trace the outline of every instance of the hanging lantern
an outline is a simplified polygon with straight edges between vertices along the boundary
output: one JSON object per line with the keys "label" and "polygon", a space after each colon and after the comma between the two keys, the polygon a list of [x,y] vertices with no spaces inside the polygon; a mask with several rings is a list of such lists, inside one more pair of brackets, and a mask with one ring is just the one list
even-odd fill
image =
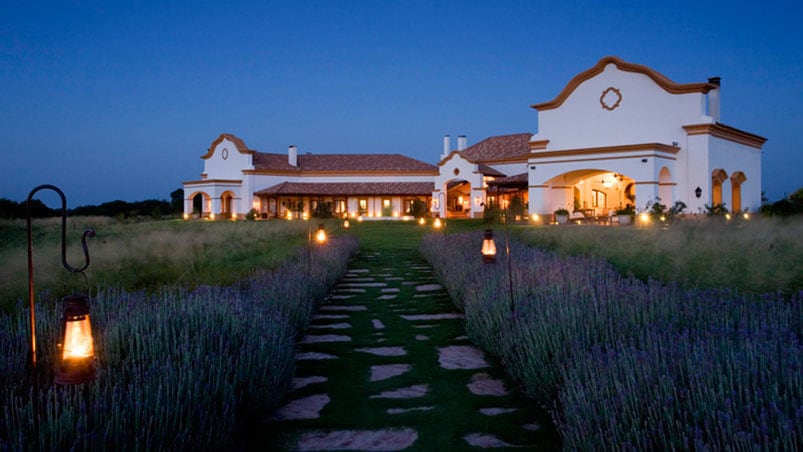
{"label": "hanging lantern", "polygon": [[323,224],[319,224],[318,229],[316,233],[316,241],[321,244],[325,243],[327,239],[327,237]]}
{"label": "hanging lantern", "polygon": [[63,342],[57,346],[62,350],[56,364],[56,372],[55,383],[64,385],[79,384],[95,379],[94,358],[94,347],[89,316],[89,308],[87,296],[81,295],[71,295],[63,299],[63,315],[62,320]]}
{"label": "hanging lantern", "polygon": [[483,262],[487,264],[495,262],[496,258],[497,249],[493,237],[493,233],[491,229],[486,229],[484,234],[481,252],[483,257]]}

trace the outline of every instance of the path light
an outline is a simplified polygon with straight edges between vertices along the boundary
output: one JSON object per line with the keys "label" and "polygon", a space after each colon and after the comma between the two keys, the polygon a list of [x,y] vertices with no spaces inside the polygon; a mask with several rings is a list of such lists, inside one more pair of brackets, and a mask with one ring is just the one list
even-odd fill
{"label": "path light", "polygon": [[63,315],[62,320],[63,342],[57,346],[61,348],[61,361],[56,364],[56,372],[55,383],[64,385],[71,384],[78,384],[95,379],[95,372],[92,360],[94,356],[94,347],[89,316],[89,309],[88,298],[83,295],[72,295],[63,299]]}
{"label": "path light", "polygon": [[349,229],[350,225],[349,220],[347,219],[345,219],[343,223],[343,228],[345,229]]}
{"label": "path light", "polygon": [[421,217],[420,219],[419,217],[418,224],[423,226],[424,225],[426,224],[426,221],[424,217]]}
{"label": "path light", "polygon": [[325,231],[324,226],[323,224],[319,224],[315,237],[316,242],[320,244],[321,244],[325,243],[327,239],[327,235]]}
{"label": "path light", "polygon": [[487,264],[494,263],[496,260],[496,255],[497,251],[495,243],[493,237],[493,233],[491,229],[486,229],[484,233],[483,241],[482,246],[481,253],[483,257],[483,262]]}
{"label": "path light", "polygon": [[[68,385],[84,383],[95,379],[94,360],[94,346],[89,318],[89,299],[85,294],[66,296],[62,301],[63,316],[61,321],[62,333],[62,342],[56,346],[62,350],[56,359],[55,368],[56,376],[54,380],[56,384]],[[36,369],[36,345],[33,260],[32,229],[30,206],[35,193],[43,189],[55,191],[61,198],[62,235],[61,239],[62,265],[71,273],[83,273],[90,262],[86,239],[95,235],[95,231],[91,229],[85,230],[82,237],[82,246],[86,263],[80,268],[71,267],[66,260],[66,197],[60,189],[53,185],[39,185],[31,191],[27,200],[27,216],[28,272],[30,314],[31,336],[31,368]]]}
{"label": "path light", "polygon": [[441,228],[443,225],[441,219],[438,217],[436,217],[433,222],[433,228],[437,230],[437,229],[441,229]]}

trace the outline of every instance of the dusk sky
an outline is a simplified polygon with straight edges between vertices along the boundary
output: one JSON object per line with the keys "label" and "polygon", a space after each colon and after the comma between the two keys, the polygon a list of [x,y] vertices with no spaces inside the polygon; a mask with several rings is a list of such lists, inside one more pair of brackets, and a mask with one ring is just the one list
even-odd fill
{"label": "dusk sky", "polygon": [[[222,2],[14,1],[0,1],[0,197],[22,202],[36,184],[53,183],[64,189],[71,207],[117,200],[165,199],[186,180],[198,180],[204,165],[200,157],[220,133],[233,133],[257,151],[284,153],[292,143],[303,153],[401,153],[435,165],[442,149],[442,135],[467,135],[469,145],[493,135],[537,131],[537,112],[528,106],[553,99],[572,78],[609,54],[654,69],[678,83],[705,82],[709,76],[722,76],[721,119],[725,124],[768,138],[763,151],[763,190],[773,202],[803,186],[803,2],[675,1],[670,2],[418,1]],[[55,207],[45,194],[36,197]]]}

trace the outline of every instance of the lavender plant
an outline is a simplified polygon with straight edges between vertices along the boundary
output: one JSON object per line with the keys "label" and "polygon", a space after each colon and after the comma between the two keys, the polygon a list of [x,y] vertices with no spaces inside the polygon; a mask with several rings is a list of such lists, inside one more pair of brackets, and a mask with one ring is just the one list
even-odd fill
{"label": "lavender plant", "polygon": [[[0,426],[0,450],[193,450],[219,448],[228,443],[238,426],[275,406],[284,395],[294,372],[294,349],[296,337],[327,290],[344,272],[357,240],[341,237],[322,248],[300,253],[271,272],[262,272],[231,287],[204,286],[192,291],[170,290],[155,296],[102,288],[93,301],[91,311],[99,370],[97,379],[80,387],[53,387],[50,356],[43,355],[35,373],[27,375],[28,332],[24,314],[0,317],[0,346],[8,355],[0,374],[3,420]],[[36,315],[39,344],[52,344],[57,330],[57,302],[40,303]]]}
{"label": "lavender plant", "polygon": [[725,289],[705,290],[682,289],[674,285],[619,276],[608,263],[594,258],[562,257],[512,242],[514,300],[508,300],[506,265],[483,266],[479,253],[481,238],[479,234],[425,236],[420,249],[433,266],[441,282],[450,290],[459,285],[457,305],[465,310],[467,331],[473,340],[500,359],[529,395],[550,407],[568,450],[623,449],[628,450],[719,449],[799,450],[803,444],[803,293],[754,295]]}

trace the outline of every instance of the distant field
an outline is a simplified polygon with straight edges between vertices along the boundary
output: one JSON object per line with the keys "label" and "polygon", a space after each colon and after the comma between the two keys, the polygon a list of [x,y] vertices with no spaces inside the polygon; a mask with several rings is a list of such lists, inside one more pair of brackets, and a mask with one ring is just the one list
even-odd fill
{"label": "distant field", "polygon": [[[74,267],[83,266],[84,258],[80,246],[81,232],[87,227],[95,228],[97,236],[88,239],[91,262],[86,272],[87,282],[78,276],[72,276],[61,266],[60,247],[60,221],[55,219],[36,220],[33,227],[33,241],[35,272],[35,284],[37,295],[49,290],[57,298],[67,290],[85,290],[88,284],[94,290],[96,286],[118,287],[129,291],[142,290],[153,292],[163,287],[182,287],[191,288],[201,285],[230,284],[250,274],[256,269],[270,269],[282,262],[296,247],[305,243],[311,223],[291,222],[250,222],[150,221],[138,223],[120,223],[107,217],[77,217],[68,219],[67,262]],[[27,263],[25,221],[0,221],[0,308],[7,311],[13,307],[17,299],[27,299]]]}
{"label": "distant field", "polygon": [[526,244],[568,255],[595,256],[607,260],[623,274],[631,274],[643,280],[675,281],[688,288],[728,288],[754,292],[770,292],[781,291],[790,295],[803,289],[803,219],[799,216],[786,219],[768,219],[757,216],[749,220],[727,221],[721,218],[685,219],[664,228],[657,225],[646,227],[605,227],[568,225],[531,228],[514,228],[515,236]]}

